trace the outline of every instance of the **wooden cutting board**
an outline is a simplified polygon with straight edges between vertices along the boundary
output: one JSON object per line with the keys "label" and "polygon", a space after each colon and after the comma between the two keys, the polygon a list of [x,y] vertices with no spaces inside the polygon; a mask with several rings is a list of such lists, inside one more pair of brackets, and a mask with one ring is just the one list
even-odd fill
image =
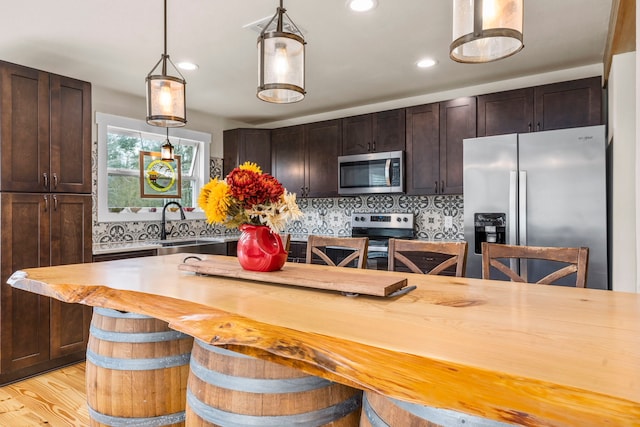
{"label": "wooden cutting board", "polygon": [[[244,270],[239,264],[236,257],[216,256],[199,256],[200,260],[193,257],[186,257],[184,262],[177,267],[181,270],[189,271],[201,274],[256,281],[274,284],[295,286],[343,292],[348,295],[359,294],[385,297],[403,294],[415,288],[413,287],[407,288],[407,279],[396,274],[384,271],[315,265],[288,263],[279,271],[269,272],[260,272]],[[310,274],[309,267],[318,270]]]}

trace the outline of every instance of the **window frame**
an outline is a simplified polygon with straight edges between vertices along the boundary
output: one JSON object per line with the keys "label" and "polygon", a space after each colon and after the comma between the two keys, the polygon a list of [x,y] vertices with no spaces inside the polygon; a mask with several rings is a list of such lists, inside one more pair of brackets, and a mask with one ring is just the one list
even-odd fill
{"label": "window frame", "polygon": [[[161,220],[162,212],[161,208],[154,212],[142,211],[135,213],[124,211],[116,213],[108,211],[108,199],[107,136],[109,126],[117,127],[133,131],[151,133],[166,139],[166,129],[152,126],[141,120],[104,113],[96,112],[97,140],[97,161],[96,206],[98,222],[126,222],[157,221]],[[200,146],[196,161],[193,163],[194,173],[197,177],[195,181],[194,196],[195,201],[200,190],[210,179],[210,152],[211,134],[203,132],[177,128],[171,128],[171,138],[179,138],[197,141]],[[193,212],[185,212],[187,219],[205,219],[204,211],[197,207]],[[165,212],[168,219],[180,219],[179,213]]]}

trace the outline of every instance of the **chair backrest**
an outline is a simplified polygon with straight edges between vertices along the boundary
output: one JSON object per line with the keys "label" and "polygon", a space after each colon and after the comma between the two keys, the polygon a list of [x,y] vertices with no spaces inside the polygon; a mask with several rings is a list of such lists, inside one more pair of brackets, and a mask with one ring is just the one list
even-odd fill
{"label": "chair backrest", "polygon": [[[368,237],[362,237],[357,238],[347,237],[337,237],[310,235],[307,242],[306,259],[306,263],[309,264],[316,260],[321,260],[328,265],[340,267],[345,267],[353,261],[357,260],[357,268],[366,268],[368,245]],[[337,264],[333,262],[331,258],[326,253],[327,247],[352,250],[354,251]]]}
{"label": "chair backrest", "polygon": [[[388,248],[388,270],[393,271],[398,268],[397,262],[409,268],[411,272],[434,275],[442,274],[446,270],[455,266],[455,277],[461,277],[465,276],[467,251],[467,242],[440,242],[413,240],[405,240],[390,238]],[[429,254],[450,256],[441,262],[433,266],[433,257],[429,257]],[[425,262],[418,262],[418,258],[423,258],[426,256]]]}
{"label": "chair backrest", "polygon": [[588,262],[588,248],[584,247],[571,248],[561,247],[516,246],[482,242],[482,279],[490,279],[491,266],[507,276],[513,282],[526,282],[526,280],[498,259],[536,259],[560,262],[568,265],[562,266],[548,275],[536,281],[535,283],[546,284],[552,284],[558,280],[571,274],[576,273],[576,287],[586,288],[586,282]]}
{"label": "chair backrest", "polygon": [[291,235],[288,233],[279,233],[284,250],[288,252],[290,251],[290,249]]}

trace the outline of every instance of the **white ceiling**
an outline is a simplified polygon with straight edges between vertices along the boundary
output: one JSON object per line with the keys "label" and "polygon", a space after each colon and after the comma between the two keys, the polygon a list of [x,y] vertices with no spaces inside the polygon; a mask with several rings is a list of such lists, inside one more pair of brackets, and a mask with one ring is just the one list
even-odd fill
{"label": "white ceiling", "polygon": [[[284,105],[269,104],[256,98],[257,74],[256,33],[242,26],[274,14],[278,0],[168,0],[168,51],[173,61],[189,60],[201,66],[196,72],[183,72],[187,82],[187,106],[191,109],[251,124],[259,124],[501,80],[586,65],[602,63],[612,0],[534,0],[525,2],[524,49],[515,56],[487,64],[460,64],[448,59],[448,47],[451,41],[452,0],[379,0],[379,7],[372,12],[357,14],[347,9],[344,0],[285,0],[284,5],[293,21],[304,30],[307,43],[306,98],[299,103]],[[95,85],[143,97],[145,78],[163,51],[163,0],[6,0],[0,19],[0,59],[88,81]],[[416,61],[428,55],[439,61],[436,67],[424,70],[415,68]]]}

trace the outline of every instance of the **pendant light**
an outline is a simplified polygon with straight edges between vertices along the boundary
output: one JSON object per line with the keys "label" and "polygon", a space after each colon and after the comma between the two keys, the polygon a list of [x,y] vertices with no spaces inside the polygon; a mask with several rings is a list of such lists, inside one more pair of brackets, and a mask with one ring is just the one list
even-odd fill
{"label": "pendant light", "polygon": [[[301,101],[306,93],[304,88],[305,82],[304,68],[305,64],[305,42],[302,33],[289,17],[283,7],[283,1],[280,0],[280,5],[277,9],[275,14],[262,31],[258,39],[258,58],[259,76],[257,96],[264,101],[274,103],[291,103]],[[293,32],[284,31],[285,26]],[[271,26],[275,22],[275,29]]]}
{"label": "pendant light", "polygon": [[493,61],[513,55],[523,48],[523,0],[453,0],[453,41],[450,46],[450,57],[455,61],[465,63],[483,63]]}
{"label": "pendant light", "polygon": [[[147,107],[147,115],[146,120],[148,124],[156,126],[169,127],[180,127],[186,125],[186,81],[182,75],[172,62],[167,52],[167,0],[164,0],[164,52],[160,59],[146,77]],[[169,64],[177,75],[169,75],[167,69]],[[158,68],[160,68],[160,74],[154,74]]]}
{"label": "pendant light", "polygon": [[165,143],[161,146],[161,160],[166,161],[174,161],[174,148],[169,139],[169,129],[167,126],[166,131],[166,139]]}

